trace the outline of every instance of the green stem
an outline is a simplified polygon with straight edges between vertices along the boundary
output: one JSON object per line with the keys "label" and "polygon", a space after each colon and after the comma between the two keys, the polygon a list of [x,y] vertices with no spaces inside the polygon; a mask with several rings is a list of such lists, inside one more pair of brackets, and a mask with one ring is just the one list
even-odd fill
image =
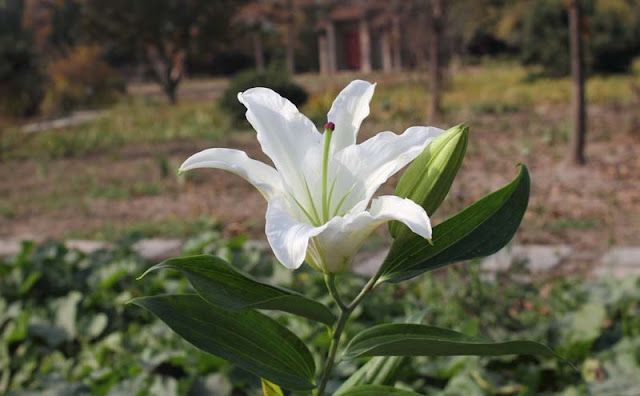
{"label": "green stem", "polygon": [[333,331],[327,358],[323,372],[323,375],[318,388],[317,396],[324,396],[325,389],[329,379],[334,365],[339,343],[339,341],[345,325],[352,311],[342,310]]}
{"label": "green stem", "polygon": [[340,339],[347,321],[354,309],[359,305],[369,292],[375,288],[377,280],[381,277],[381,267],[376,274],[370,279],[360,292],[349,305],[345,305],[339,295],[335,286],[335,275],[331,274],[325,275],[325,281],[330,294],[340,309],[341,312],[333,330],[326,362],[316,396],[323,396],[333,368],[335,361]]}
{"label": "green stem", "polygon": [[340,297],[338,292],[335,286],[335,275],[331,274],[325,274],[325,282],[330,294],[338,306],[340,308],[341,312],[347,310],[347,306],[344,303]]}

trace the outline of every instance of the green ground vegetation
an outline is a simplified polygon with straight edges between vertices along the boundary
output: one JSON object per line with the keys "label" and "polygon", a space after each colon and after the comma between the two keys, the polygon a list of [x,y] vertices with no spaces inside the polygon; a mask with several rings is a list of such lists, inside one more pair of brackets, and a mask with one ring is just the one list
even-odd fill
{"label": "green ground vegetation", "polygon": [[[139,282],[135,278],[151,265],[130,251],[135,236],[120,240],[114,247],[86,255],[55,242],[36,244],[25,242],[20,253],[0,262],[0,392],[15,396],[40,394],[55,395],[259,395],[260,379],[230,366],[227,362],[196,350],[142,309],[125,304],[133,297],[166,293],[191,292],[185,279],[173,271],[160,271]],[[496,340],[528,338],[546,343],[567,360],[518,356],[487,358],[468,357],[414,358],[403,361],[395,386],[405,385],[426,395],[637,395],[640,391],[637,380],[640,370],[640,279],[581,281],[569,278],[533,280],[520,263],[514,263],[509,270],[489,277],[479,271],[477,263],[463,263],[443,272],[422,276],[413,282],[380,286],[357,311],[347,329],[347,338],[375,323],[398,320],[418,311],[426,312],[425,323],[452,328],[470,335]],[[256,277],[299,290],[312,297],[326,298],[322,276],[305,267],[294,273],[275,263],[268,252],[245,244],[246,238],[222,239],[215,229],[190,239],[184,250],[185,255],[205,253],[217,254]],[[326,349],[330,335],[315,323],[283,314],[274,316],[287,324],[308,344],[315,355]],[[340,291],[356,290],[365,280],[348,274],[337,279]],[[357,368],[353,361],[338,364],[333,390]]]}

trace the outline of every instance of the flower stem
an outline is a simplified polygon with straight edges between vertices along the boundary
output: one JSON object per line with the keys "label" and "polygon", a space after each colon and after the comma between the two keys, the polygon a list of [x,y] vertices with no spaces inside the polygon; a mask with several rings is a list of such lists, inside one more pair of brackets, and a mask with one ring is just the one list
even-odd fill
{"label": "flower stem", "polygon": [[347,321],[353,311],[362,301],[368,293],[372,291],[381,275],[381,266],[378,271],[367,283],[360,292],[349,305],[345,305],[339,295],[335,286],[335,275],[331,274],[325,275],[325,281],[330,294],[340,309],[340,314],[336,323],[333,329],[329,349],[322,376],[316,396],[324,396],[326,387],[329,380],[334,365],[341,336]]}
{"label": "flower stem", "polygon": [[352,312],[348,310],[343,310],[340,314],[337,322],[333,330],[329,349],[323,372],[323,375],[318,388],[317,396],[324,396],[325,389],[331,374],[335,361],[340,338],[347,320]]}
{"label": "flower stem", "polygon": [[330,294],[342,312],[348,309],[340,297],[338,292],[335,286],[335,275],[331,274],[325,274],[325,282]]}

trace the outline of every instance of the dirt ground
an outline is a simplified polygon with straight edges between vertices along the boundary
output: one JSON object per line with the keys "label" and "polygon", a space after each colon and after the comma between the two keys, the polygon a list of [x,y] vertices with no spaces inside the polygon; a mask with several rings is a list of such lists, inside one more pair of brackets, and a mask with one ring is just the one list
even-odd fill
{"label": "dirt ground", "polygon": [[[454,125],[463,119],[470,127],[470,141],[466,158],[449,196],[434,218],[436,223],[510,181],[516,174],[515,164],[522,162],[529,167],[532,178],[532,193],[529,208],[516,240],[524,243],[571,244],[587,258],[600,253],[612,245],[640,245],[640,110],[636,107],[590,107],[586,166],[578,168],[565,165],[563,159],[567,144],[568,124],[567,119],[568,109],[556,106],[502,114],[465,115],[449,114],[444,125]],[[43,164],[32,161],[7,161],[0,164],[0,195],[3,201],[0,216],[0,237],[66,238],[70,236],[91,236],[94,231],[112,228],[125,228],[140,222],[190,221],[205,217],[218,219],[228,234],[249,233],[252,237],[263,238],[265,203],[261,195],[239,177],[222,171],[204,170],[189,173],[186,177],[178,177],[174,172],[182,161],[195,152],[214,145],[242,149],[256,159],[265,160],[252,131],[233,134],[216,142],[187,140],[155,145],[130,146],[116,154],[93,155],[87,158],[54,160]],[[361,139],[384,129],[364,122]],[[380,193],[392,193],[395,177],[381,189]],[[164,172],[158,158],[165,158],[169,173]]]}

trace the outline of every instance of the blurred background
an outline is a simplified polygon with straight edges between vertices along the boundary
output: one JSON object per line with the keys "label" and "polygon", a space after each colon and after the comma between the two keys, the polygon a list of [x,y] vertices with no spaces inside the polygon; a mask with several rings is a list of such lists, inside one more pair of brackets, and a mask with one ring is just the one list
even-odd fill
{"label": "blurred background", "polygon": [[[533,177],[529,209],[512,245],[493,258],[473,266],[462,265],[409,284],[378,292],[381,309],[373,301],[357,315],[365,324],[397,318],[417,308],[429,308],[429,322],[496,339],[528,337],[548,343],[578,366],[577,371],[557,361],[526,358],[465,358],[415,359],[405,365],[398,380],[430,395],[558,394],[567,395],[640,395],[640,235],[640,0],[390,0],[386,1],[278,0],[0,0],[0,394],[197,395],[259,395],[256,379],[194,349],[138,309],[123,305],[134,296],[186,289],[187,285],[176,273],[159,274],[137,282],[133,279],[154,262],[177,254],[215,253],[256,275],[322,296],[322,280],[305,270],[289,273],[276,264],[264,242],[264,199],[238,176],[218,171],[190,172],[178,177],[176,168],[190,155],[209,146],[244,149],[251,157],[266,161],[235,94],[255,86],[268,86],[291,100],[320,127],[336,94],[354,78],[378,82],[369,117],[362,125],[359,141],[386,129],[400,133],[411,125],[434,125],[445,129],[463,122],[470,126],[469,149],[449,196],[433,218],[436,224],[515,178],[517,162],[527,164]],[[366,246],[358,266],[364,274],[379,262],[391,240],[382,228]],[[320,351],[329,343],[325,334],[299,320],[283,318]],[[338,376],[347,377],[356,367],[343,363]],[[379,191],[392,194],[397,177]]]}

